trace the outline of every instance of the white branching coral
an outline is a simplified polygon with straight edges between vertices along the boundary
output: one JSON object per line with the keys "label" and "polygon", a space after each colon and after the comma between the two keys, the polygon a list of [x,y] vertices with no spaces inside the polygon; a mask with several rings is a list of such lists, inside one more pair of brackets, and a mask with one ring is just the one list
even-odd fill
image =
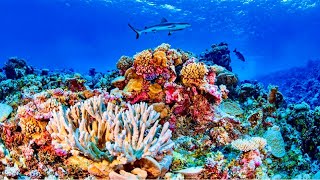
{"label": "white branching coral", "polygon": [[100,95],[99,97],[93,97],[83,102],[78,103],[65,111],[61,106],[58,112],[53,111],[53,116],[46,128],[52,136],[52,142],[55,148],[59,148],[76,153],[81,153],[85,156],[97,161],[106,159],[110,162],[116,159],[121,164],[126,164],[147,156],[155,157],[156,155],[171,152],[174,142],[170,139],[172,135],[169,129],[169,123],[166,123],[162,126],[158,124],[160,114],[153,110],[153,106],[149,106],[145,103],[142,103],[133,105],[127,104],[128,110],[108,102],[107,106],[103,103],[103,99]]}

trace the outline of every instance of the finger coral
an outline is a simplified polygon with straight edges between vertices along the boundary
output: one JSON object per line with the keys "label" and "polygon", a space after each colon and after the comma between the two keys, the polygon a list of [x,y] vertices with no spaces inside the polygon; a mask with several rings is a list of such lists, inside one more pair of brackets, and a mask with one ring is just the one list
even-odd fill
{"label": "finger coral", "polygon": [[152,106],[148,106],[144,103],[137,104],[133,105],[127,104],[129,110],[125,110],[116,105],[109,103],[106,107],[103,103],[103,98],[100,96],[91,98],[83,102],[78,103],[66,111],[61,108],[59,112],[53,112],[53,117],[49,123],[47,129],[51,135],[53,144],[57,149],[61,148],[74,153],[80,153],[93,160],[98,161],[105,159],[111,162],[115,161],[119,164],[126,164],[147,156],[155,157],[159,154],[170,152],[174,142],[170,141],[171,136],[171,132],[168,128],[169,124],[165,123],[162,129],[158,124],[159,113],[155,112]]}

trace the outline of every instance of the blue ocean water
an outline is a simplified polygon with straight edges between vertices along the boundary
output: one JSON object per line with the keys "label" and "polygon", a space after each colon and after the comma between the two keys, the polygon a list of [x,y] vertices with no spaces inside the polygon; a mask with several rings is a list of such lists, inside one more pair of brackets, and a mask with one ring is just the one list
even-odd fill
{"label": "blue ocean water", "polygon": [[[199,54],[206,49],[210,48],[211,44],[218,43],[223,41],[228,43],[231,49],[236,48],[244,54],[247,61],[242,63],[233,54],[232,63],[234,71],[239,74],[242,79],[249,79],[259,75],[286,68],[303,65],[311,58],[320,57],[320,0],[270,0],[266,1],[258,0],[179,0],[175,1],[161,0],[55,0],[48,1],[41,0],[0,0],[0,64],[4,64],[8,57],[15,56],[26,59],[29,64],[40,68],[44,67],[52,69],[61,68],[72,68],[80,72],[87,72],[89,68],[94,67],[99,71],[115,68],[115,64],[121,55],[127,55],[131,56],[144,49],[155,47],[164,42],[171,44],[173,48],[179,48]],[[164,17],[173,22],[187,22],[191,24],[191,28],[176,32],[169,37],[165,31],[143,35],[137,40],[133,31],[128,27],[128,23],[139,29],[158,23]]]}

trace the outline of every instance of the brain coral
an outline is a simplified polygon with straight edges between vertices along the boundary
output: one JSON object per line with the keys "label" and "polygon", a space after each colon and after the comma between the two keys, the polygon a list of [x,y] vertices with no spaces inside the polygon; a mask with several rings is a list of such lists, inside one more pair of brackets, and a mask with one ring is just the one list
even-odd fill
{"label": "brain coral", "polygon": [[185,86],[196,86],[198,87],[205,83],[204,77],[208,71],[204,63],[191,63],[183,67],[180,73],[182,78],[182,81]]}

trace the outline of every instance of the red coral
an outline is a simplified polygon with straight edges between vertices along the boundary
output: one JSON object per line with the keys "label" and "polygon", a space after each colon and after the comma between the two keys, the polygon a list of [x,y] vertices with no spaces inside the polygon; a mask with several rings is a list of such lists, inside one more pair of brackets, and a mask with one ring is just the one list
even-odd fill
{"label": "red coral", "polygon": [[7,148],[11,148],[23,144],[24,138],[25,138],[23,134],[20,132],[16,132],[17,125],[13,123],[5,123],[1,125],[1,138],[4,142]]}
{"label": "red coral", "polygon": [[172,114],[168,121],[169,123],[169,128],[173,133],[175,131],[176,127],[176,120],[177,120],[175,116],[173,115]]}
{"label": "red coral", "polygon": [[127,98],[129,99],[131,104],[134,104],[138,102],[147,101],[149,100],[149,96],[148,96],[147,92],[144,91],[138,94],[134,94],[134,93],[129,97]]}
{"label": "red coral", "polygon": [[78,92],[86,90],[86,88],[84,84],[86,82],[82,79],[76,78],[70,78],[72,79],[68,79],[67,82],[68,89],[73,92]]}
{"label": "red coral", "polygon": [[212,71],[209,71],[207,74],[206,79],[209,84],[214,85],[216,76],[216,73]]}
{"label": "red coral", "polygon": [[201,126],[205,125],[213,120],[214,114],[213,108],[207,99],[203,96],[199,94],[194,96],[193,95],[192,101],[193,99],[193,102],[189,109],[192,117],[197,123],[197,124]]}

